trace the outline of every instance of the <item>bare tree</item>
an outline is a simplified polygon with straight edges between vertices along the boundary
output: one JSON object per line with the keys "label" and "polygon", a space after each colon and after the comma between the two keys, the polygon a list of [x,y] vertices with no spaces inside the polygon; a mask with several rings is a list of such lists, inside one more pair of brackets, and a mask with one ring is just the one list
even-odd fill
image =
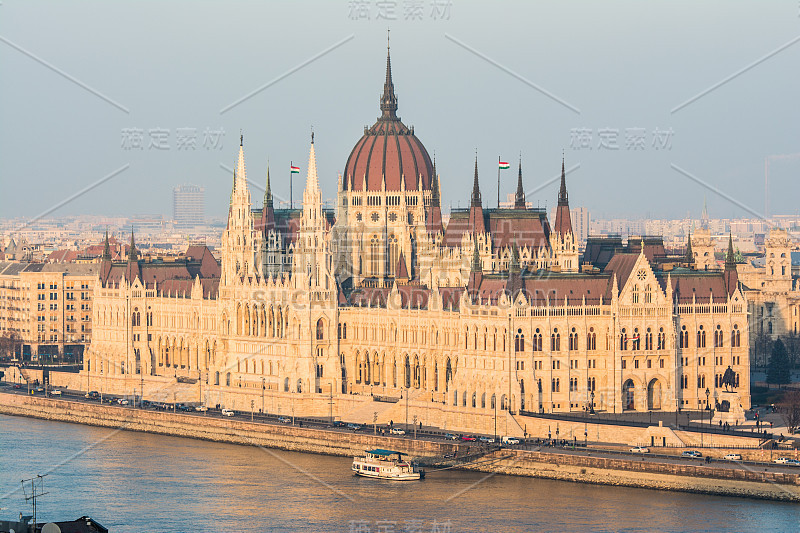
{"label": "bare tree", "polygon": [[800,390],[795,389],[791,389],[786,391],[777,406],[778,410],[787,426],[790,433],[795,433],[800,425]]}

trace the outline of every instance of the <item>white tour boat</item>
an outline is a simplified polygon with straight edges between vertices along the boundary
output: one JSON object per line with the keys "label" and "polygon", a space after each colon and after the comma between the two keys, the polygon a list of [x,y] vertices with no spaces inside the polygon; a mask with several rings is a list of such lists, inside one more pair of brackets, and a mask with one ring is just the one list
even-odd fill
{"label": "white tour boat", "polygon": [[424,471],[417,469],[408,461],[404,461],[402,457],[404,454],[400,452],[381,449],[373,449],[365,452],[364,457],[355,457],[353,462],[352,469],[356,475],[367,477],[389,480],[418,480],[424,478]]}

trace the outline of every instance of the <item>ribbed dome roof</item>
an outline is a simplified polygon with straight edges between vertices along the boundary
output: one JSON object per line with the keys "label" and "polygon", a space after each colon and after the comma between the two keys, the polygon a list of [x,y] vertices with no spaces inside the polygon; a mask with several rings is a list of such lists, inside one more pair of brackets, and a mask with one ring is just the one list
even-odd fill
{"label": "ribbed dome roof", "polygon": [[415,135],[413,130],[405,126],[397,115],[397,101],[392,80],[390,57],[387,52],[386,79],[380,105],[382,114],[371,128],[365,130],[364,135],[356,144],[347,161],[342,185],[344,190],[363,191],[382,191],[384,176],[386,190],[397,191],[401,190],[401,180],[404,184],[405,190],[431,190],[431,179],[433,174],[432,161],[426,149]]}

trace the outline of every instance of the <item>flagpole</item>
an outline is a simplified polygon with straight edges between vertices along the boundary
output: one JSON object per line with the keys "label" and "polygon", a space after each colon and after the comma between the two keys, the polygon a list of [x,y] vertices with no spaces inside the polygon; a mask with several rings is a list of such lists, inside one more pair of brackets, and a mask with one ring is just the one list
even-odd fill
{"label": "flagpole", "polygon": [[499,210],[500,206],[500,166],[501,156],[498,156],[498,175],[497,196],[497,207]]}
{"label": "flagpole", "polygon": [[290,159],[290,209],[293,209],[293,196],[292,192],[293,172],[293,163]]}

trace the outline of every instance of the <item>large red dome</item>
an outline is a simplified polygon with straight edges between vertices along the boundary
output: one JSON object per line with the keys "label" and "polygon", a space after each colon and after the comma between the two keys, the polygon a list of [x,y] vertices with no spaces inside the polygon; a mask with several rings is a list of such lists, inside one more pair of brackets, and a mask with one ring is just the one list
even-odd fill
{"label": "large red dome", "polygon": [[385,180],[385,189],[389,191],[399,191],[403,181],[405,190],[431,190],[433,167],[431,159],[426,149],[414,134],[413,128],[406,127],[397,115],[397,100],[392,82],[390,58],[387,53],[386,80],[380,106],[382,114],[374,125],[365,131],[363,136],[356,144],[347,161],[344,174],[343,189],[355,191],[381,191]]}

